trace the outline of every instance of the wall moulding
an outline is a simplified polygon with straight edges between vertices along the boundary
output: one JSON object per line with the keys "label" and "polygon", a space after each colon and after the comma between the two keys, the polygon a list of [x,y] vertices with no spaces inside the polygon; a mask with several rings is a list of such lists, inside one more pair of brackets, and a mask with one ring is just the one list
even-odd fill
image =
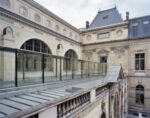
{"label": "wall moulding", "polygon": [[127,44],[126,46],[118,47],[111,47],[110,50],[114,52],[116,54],[118,58],[120,58],[125,55],[125,51],[129,49],[129,46]]}

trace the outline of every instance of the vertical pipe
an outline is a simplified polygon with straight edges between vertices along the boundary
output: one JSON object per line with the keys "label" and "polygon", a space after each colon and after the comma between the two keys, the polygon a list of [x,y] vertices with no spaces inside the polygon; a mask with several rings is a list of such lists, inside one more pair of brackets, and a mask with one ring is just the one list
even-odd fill
{"label": "vertical pipe", "polygon": [[18,68],[17,70],[17,62],[18,62],[17,58],[18,60],[17,55],[17,49],[15,49],[15,87],[18,87],[18,81],[17,72]]}

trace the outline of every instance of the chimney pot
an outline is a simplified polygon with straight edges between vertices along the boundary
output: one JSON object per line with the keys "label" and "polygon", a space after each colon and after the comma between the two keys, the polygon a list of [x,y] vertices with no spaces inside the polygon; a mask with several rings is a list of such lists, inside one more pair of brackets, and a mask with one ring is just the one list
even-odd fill
{"label": "chimney pot", "polygon": [[126,19],[128,22],[129,18],[129,12],[127,10],[126,15]]}
{"label": "chimney pot", "polygon": [[86,29],[90,28],[89,27],[89,21],[86,21]]}

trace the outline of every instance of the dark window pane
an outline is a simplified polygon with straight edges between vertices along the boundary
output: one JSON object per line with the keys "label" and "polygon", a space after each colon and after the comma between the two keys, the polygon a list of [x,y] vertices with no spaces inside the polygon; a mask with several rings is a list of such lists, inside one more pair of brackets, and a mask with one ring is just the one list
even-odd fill
{"label": "dark window pane", "polygon": [[137,87],[136,85],[136,103],[139,104],[144,104],[144,87],[142,85],[138,85]]}
{"label": "dark window pane", "polygon": [[143,53],[138,53],[140,54],[136,54],[135,57],[135,69],[138,70],[145,70],[145,54]]}
{"label": "dark window pane", "polygon": [[100,63],[107,63],[107,57],[105,56],[101,57],[100,58]]}

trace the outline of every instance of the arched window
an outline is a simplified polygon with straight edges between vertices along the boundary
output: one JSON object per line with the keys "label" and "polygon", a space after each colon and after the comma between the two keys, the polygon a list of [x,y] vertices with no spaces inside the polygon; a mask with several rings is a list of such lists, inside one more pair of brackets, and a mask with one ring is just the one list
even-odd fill
{"label": "arched window", "polygon": [[142,104],[143,106],[144,102],[144,87],[141,85],[137,85],[136,88],[136,103],[138,104]]}
{"label": "arched window", "polygon": [[10,7],[10,3],[11,5],[10,0],[0,0],[0,6],[9,7]]}
{"label": "arched window", "polygon": [[39,40],[35,39],[32,39],[27,41],[21,46],[21,50],[22,49],[33,51],[45,53],[47,53],[51,54],[51,52],[48,46],[43,42]]}
{"label": "arched window", "polygon": [[106,116],[105,112],[103,112],[100,118],[106,118]]}
{"label": "arched window", "polygon": [[36,13],[34,16],[34,20],[39,23],[41,22],[41,18],[39,14]]}
{"label": "arched window", "polygon": [[28,16],[28,11],[26,7],[22,6],[20,6],[19,13],[24,16]]}
{"label": "arched window", "polygon": [[69,50],[65,53],[65,57],[70,58],[72,58],[77,59],[77,55],[75,51],[71,49]]}
{"label": "arched window", "polygon": [[64,61],[64,70],[68,70],[69,71],[78,69],[77,68],[77,64],[75,63],[77,63],[76,59],[77,61],[77,56],[76,52],[70,49],[71,50],[68,50],[65,54],[66,59]]}
{"label": "arched window", "polygon": [[[28,53],[24,53],[22,56],[21,52],[18,56],[17,65],[18,63],[18,70],[23,70],[23,67],[25,71],[41,71],[42,65],[42,56],[38,54],[30,53],[30,52]],[[26,41],[21,47],[21,49],[33,51],[45,53],[51,54],[51,52],[48,46],[43,42],[39,40],[35,39],[33,39]],[[52,68],[52,59],[49,57],[45,56],[44,59],[44,69],[48,71],[52,70],[53,66]]]}
{"label": "arched window", "polygon": [[57,50],[62,51],[63,49],[63,48],[62,44],[58,44],[57,46]]}

